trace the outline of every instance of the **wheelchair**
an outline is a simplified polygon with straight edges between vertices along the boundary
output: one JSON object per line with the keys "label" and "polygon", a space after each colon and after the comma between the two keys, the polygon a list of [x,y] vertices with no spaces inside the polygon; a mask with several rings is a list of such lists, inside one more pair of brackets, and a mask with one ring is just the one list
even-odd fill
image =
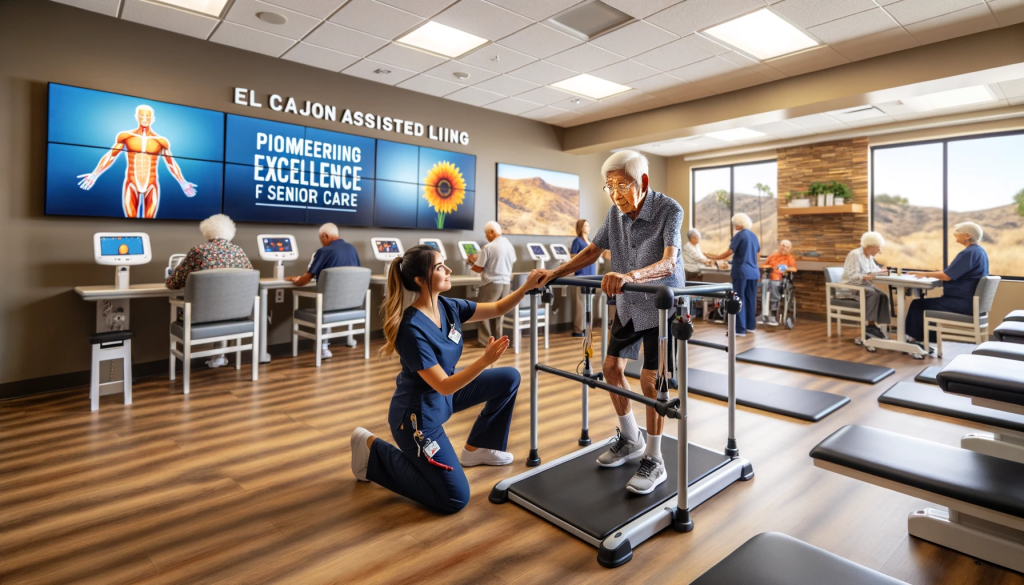
{"label": "wheelchair", "polygon": [[[758,323],[770,326],[784,325],[786,329],[793,329],[795,325],[796,313],[796,301],[794,279],[794,273],[788,271],[783,273],[779,285],[779,301],[774,316],[770,309],[770,286],[766,286],[770,282],[771,268],[764,268],[762,278],[758,284],[761,301],[761,313],[758,319]],[[770,321],[773,316],[776,322]]]}

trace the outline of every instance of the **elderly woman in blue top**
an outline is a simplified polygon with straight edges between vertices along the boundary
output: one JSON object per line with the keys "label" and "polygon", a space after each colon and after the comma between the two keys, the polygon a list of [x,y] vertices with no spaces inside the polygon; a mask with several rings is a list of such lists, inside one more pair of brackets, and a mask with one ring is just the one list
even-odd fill
{"label": "elderly woman in blue top", "polygon": [[[456,374],[455,367],[462,354],[462,324],[495,318],[508,312],[520,303],[526,291],[537,287],[540,275],[532,273],[522,288],[494,303],[481,303],[438,296],[451,288],[450,270],[433,247],[419,244],[392,262],[388,276],[388,292],[382,308],[386,343],[380,353],[383,358],[398,353],[402,367],[390,406],[388,421],[397,448],[360,427],[351,435],[352,471],[358,480],[373,482],[442,513],[455,513],[468,503],[469,487],[462,466],[511,464],[513,456],[505,451],[520,375],[517,369],[509,367],[487,369],[508,349],[508,336],[495,340],[491,337],[482,356]],[[472,429],[459,458],[441,426],[452,414],[485,403]],[[412,305],[402,311],[403,289],[420,293]]]}
{"label": "elderly woman in blue top", "polygon": [[742,301],[742,309],[736,320],[736,336],[745,336],[746,331],[756,329],[756,310],[757,286],[760,279],[758,256],[760,248],[757,238],[751,230],[752,221],[747,214],[737,213],[731,220],[736,231],[726,252],[718,255],[707,255],[710,259],[723,260],[733,256],[731,275],[734,289]]}
{"label": "elderly woman in blue top", "polygon": [[[611,250],[611,271],[602,278],[602,291],[609,296],[618,295],[603,372],[607,383],[629,389],[624,374],[626,359],[638,359],[641,341],[644,347],[644,362],[641,374],[641,387],[645,396],[656,397],[656,377],[658,365],[658,312],[652,295],[621,291],[624,283],[649,283],[680,287],[685,284],[680,254],[683,211],[679,204],[664,194],[649,189],[648,160],[640,153],[629,149],[614,153],[602,166],[602,175],[606,182],[604,189],[613,203],[602,226],[591,243],[571,260],[553,271],[543,271],[542,284],[595,263],[605,250]],[[620,422],[618,440],[611,448],[600,455],[596,463],[605,467],[618,467],[631,460],[642,458],[638,469],[625,487],[633,493],[648,494],[668,478],[660,447],[664,421],[653,409],[647,408],[646,419],[648,438],[645,442],[633,416],[629,399],[609,393]]]}
{"label": "elderly woman in blue top", "polygon": [[912,342],[922,342],[924,325],[923,313],[927,310],[941,311],[971,315],[973,311],[973,297],[977,286],[982,277],[988,276],[989,265],[987,253],[979,244],[983,236],[983,230],[977,223],[965,222],[954,226],[954,236],[957,243],[964,247],[945,270],[933,272],[908,272],[907,274],[923,277],[936,278],[943,282],[943,296],[935,298],[925,298],[914,300],[909,307],[905,323],[907,335],[912,338]]}

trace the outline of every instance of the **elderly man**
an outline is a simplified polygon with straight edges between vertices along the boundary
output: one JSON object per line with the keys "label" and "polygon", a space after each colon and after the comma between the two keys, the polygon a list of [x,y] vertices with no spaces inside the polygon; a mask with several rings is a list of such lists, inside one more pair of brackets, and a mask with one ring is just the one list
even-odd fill
{"label": "elderly man", "polygon": [[[482,283],[479,289],[478,303],[495,302],[507,296],[511,291],[511,277],[513,266],[516,260],[516,254],[513,246],[502,234],[501,226],[495,221],[489,221],[484,226],[485,236],[488,241],[479,254],[469,256],[467,262],[473,271],[481,274]],[[494,319],[479,321],[477,329],[477,342],[482,347],[487,347],[490,338],[500,339],[502,336],[504,315]]]}
{"label": "elderly man", "polygon": [[[866,232],[861,236],[860,247],[851,251],[845,259],[843,272],[840,283],[865,288],[865,302],[864,313],[868,322],[864,333],[871,338],[886,338],[878,324],[888,325],[891,321],[890,314],[890,301],[887,293],[880,290],[872,282],[876,276],[888,274],[888,270],[878,265],[874,259],[884,245],[884,239],[879,232]],[[847,289],[837,289],[835,297],[849,299],[859,298],[857,292]]]}
{"label": "elderly man", "polygon": [[[648,160],[640,153],[629,149],[613,153],[602,166],[602,175],[606,182],[604,189],[613,204],[592,243],[568,262],[553,271],[543,271],[542,285],[552,279],[570,274],[597,261],[605,250],[611,250],[611,271],[602,278],[602,290],[609,296],[618,295],[616,303],[617,315],[612,325],[603,374],[608,383],[629,389],[624,373],[626,359],[638,359],[640,342],[644,345],[644,362],[641,374],[641,388],[646,396],[655,398],[659,350],[658,343],[658,312],[652,295],[621,291],[626,283],[649,283],[680,287],[685,284],[680,256],[683,211],[679,204],[664,194],[649,189]],[[637,425],[628,398],[608,394],[619,417],[618,441],[598,458],[598,464],[605,467],[617,467],[642,456],[639,468],[625,488],[633,493],[648,494],[668,478],[660,447],[664,420],[652,409],[647,407],[646,426],[649,437],[646,442]]]}
{"label": "elderly man", "polygon": [[[329,268],[348,266],[361,266],[360,259],[354,246],[340,238],[337,226],[333,223],[325,223],[319,228],[318,236],[322,248],[314,253],[306,272],[300,276],[290,276],[285,279],[292,282],[298,287],[306,286],[313,278],[317,278],[322,270]],[[324,340],[321,347],[322,358],[329,358],[333,355],[328,348],[330,341]],[[351,335],[346,342],[347,347],[356,347],[356,341]]]}

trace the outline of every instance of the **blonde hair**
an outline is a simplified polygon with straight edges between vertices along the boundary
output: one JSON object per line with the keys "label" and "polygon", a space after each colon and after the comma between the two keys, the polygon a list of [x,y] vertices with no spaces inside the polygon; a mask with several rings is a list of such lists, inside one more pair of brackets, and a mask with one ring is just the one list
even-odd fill
{"label": "blonde hair", "polygon": [[388,358],[396,352],[397,335],[401,324],[403,313],[403,291],[420,292],[420,287],[416,282],[416,278],[423,278],[426,282],[428,295],[432,292],[430,275],[434,265],[434,258],[439,255],[435,249],[426,245],[418,245],[409,249],[403,256],[397,257],[392,261],[388,271],[387,282],[387,294],[381,306],[382,327],[386,342],[377,355],[382,359]]}

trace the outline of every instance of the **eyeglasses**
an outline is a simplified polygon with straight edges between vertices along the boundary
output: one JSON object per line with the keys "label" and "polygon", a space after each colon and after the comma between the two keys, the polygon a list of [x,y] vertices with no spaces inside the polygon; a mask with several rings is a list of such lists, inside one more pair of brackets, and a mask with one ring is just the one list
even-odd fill
{"label": "eyeglasses", "polygon": [[606,194],[611,195],[613,188],[621,195],[627,195],[632,187],[637,181],[635,180],[628,184],[619,184],[613,187],[610,183],[606,183],[603,188]]}

